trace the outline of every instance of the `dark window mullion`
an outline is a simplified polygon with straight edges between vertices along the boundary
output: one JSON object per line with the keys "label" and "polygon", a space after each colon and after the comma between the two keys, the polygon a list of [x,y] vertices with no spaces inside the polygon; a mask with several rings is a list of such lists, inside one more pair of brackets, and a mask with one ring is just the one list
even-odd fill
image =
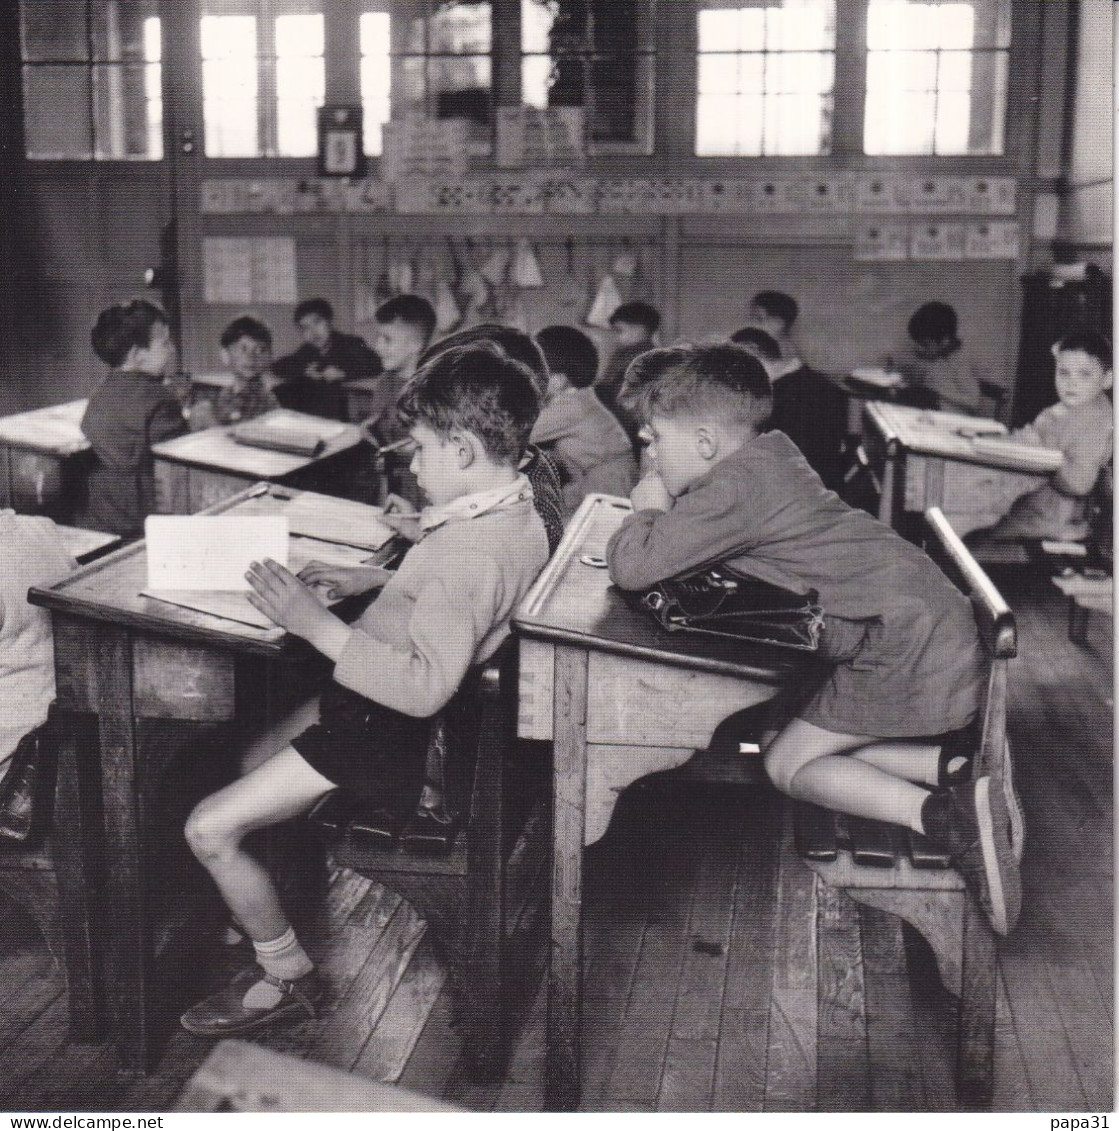
{"label": "dark window mullion", "polygon": [[96,160],[98,150],[96,128],[96,111],[94,99],[94,44],[92,4],[91,0],[85,0],[85,19],[87,58],[86,69],[86,85],[88,136],[88,158]]}

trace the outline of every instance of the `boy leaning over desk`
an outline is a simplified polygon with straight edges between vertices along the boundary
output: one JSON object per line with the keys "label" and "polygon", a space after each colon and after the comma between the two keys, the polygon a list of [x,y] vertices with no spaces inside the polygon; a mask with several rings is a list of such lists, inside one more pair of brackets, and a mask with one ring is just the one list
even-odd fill
{"label": "boy leaning over desk", "polygon": [[444,352],[419,371],[402,396],[398,409],[415,445],[411,468],[430,503],[418,519],[422,534],[394,574],[384,573],[382,593],[351,627],[326,610],[302,581],[274,562],[254,563],[248,575],[252,605],[335,661],[333,679],[322,696],[319,720],[239,780],[201,801],[187,821],[186,836],[193,852],[213,877],[237,927],[251,939],[257,959],[222,990],[187,1010],[181,1024],[192,1033],[208,1036],[248,1033],[287,1017],[314,1016],[323,991],[313,964],[294,934],[268,871],[241,847],[246,834],[306,812],[317,800],[340,785],[378,809],[388,832],[399,826],[420,798],[430,718],[450,700],[471,667],[491,657],[508,633],[510,617],[548,558],[548,544],[527,478],[517,469],[540,405],[530,371],[495,346],[481,343]]}

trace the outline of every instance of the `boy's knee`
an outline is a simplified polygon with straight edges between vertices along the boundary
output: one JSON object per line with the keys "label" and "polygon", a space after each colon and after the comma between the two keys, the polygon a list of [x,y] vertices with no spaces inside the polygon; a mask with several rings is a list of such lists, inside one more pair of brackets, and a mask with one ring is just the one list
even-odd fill
{"label": "boy's knee", "polygon": [[213,804],[212,798],[206,798],[196,806],[187,819],[184,829],[185,838],[194,855],[200,860],[219,855],[237,840],[226,822],[220,820],[217,806]]}
{"label": "boy's knee", "polygon": [[774,741],[765,749],[764,762],[766,771],[771,781],[777,789],[789,795],[792,791],[792,782],[805,760],[797,756],[795,751],[790,749],[779,741]]}

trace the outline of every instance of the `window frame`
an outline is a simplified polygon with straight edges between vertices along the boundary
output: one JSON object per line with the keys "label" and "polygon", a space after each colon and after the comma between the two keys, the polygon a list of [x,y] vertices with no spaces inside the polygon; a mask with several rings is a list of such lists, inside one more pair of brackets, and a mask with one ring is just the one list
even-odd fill
{"label": "window frame", "polygon": [[[159,168],[167,158],[169,150],[168,127],[169,118],[167,37],[167,21],[159,3],[154,18],[159,19],[159,60],[108,60],[96,56],[94,41],[92,0],[84,0],[86,58],[30,59],[26,57],[22,35],[24,7],[35,0],[19,0],[16,6],[15,23],[17,29],[19,66],[17,79],[20,95],[17,111],[21,119],[22,159],[34,165],[57,169],[80,168],[89,165],[100,167],[121,166],[127,168]],[[97,84],[95,80],[98,69],[115,68],[122,72],[129,69],[143,71],[152,66],[159,67],[160,85],[160,152],[156,156],[136,154],[101,156],[98,152]],[[47,68],[66,68],[84,72],[86,121],[90,151],[88,156],[34,154],[30,153],[27,133],[28,91],[25,79],[28,71]],[[149,100],[145,95],[145,110]]]}

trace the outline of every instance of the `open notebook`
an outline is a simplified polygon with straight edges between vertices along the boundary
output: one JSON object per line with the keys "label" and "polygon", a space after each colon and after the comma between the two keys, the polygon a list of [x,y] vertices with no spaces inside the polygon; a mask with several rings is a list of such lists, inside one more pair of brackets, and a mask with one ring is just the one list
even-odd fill
{"label": "open notebook", "polygon": [[329,441],[346,431],[345,424],[284,409],[277,409],[238,425],[230,431],[236,443],[309,457],[321,454]]}
{"label": "open notebook", "polygon": [[[265,629],[277,628],[271,620],[248,602],[249,585],[244,576],[252,562],[270,558],[297,573],[312,560],[347,566],[360,565],[368,556],[367,549],[288,534],[288,520],[280,516],[151,516],[145,525],[149,580],[141,596]],[[327,600],[323,589],[312,589],[325,606],[336,603]]]}

